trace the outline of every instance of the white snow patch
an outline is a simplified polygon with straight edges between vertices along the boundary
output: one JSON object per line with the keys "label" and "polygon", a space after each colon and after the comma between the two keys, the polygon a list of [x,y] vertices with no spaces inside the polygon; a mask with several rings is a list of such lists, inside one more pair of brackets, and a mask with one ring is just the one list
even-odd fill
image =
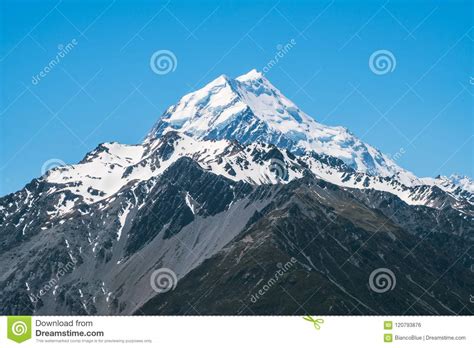
{"label": "white snow patch", "polygon": [[117,235],[117,242],[120,238],[122,233],[123,228],[124,228],[127,217],[132,207],[132,204],[128,204],[127,206],[121,214],[119,214],[119,218],[120,226]]}
{"label": "white snow patch", "polygon": [[190,209],[192,212],[194,216],[195,214],[195,208],[193,202],[192,204],[192,199],[188,192],[186,192],[185,199],[187,205]]}

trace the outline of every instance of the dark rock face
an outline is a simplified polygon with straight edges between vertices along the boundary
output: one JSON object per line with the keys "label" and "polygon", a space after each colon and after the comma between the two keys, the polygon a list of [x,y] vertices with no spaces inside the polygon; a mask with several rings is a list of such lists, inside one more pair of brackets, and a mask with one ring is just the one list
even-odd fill
{"label": "dark rock face", "polygon": [[152,239],[166,226],[164,230],[164,238],[166,239],[178,233],[185,226],[194,221],[194,214],[186,204],[183,192],[187,192],[193,198],[198,214],[204,217],[222,212],[233,200],[242,196],[251,191],[250,185],[242,183],[237,183],[235,188],[230,187],[233,182],[222,177],[204,171],[194,162],[188,158],[181,158],[169,169],[163,175],[160,180],[160,185],[155,185],[149,195],[157,198],[151,204],[146,206],[135,218],[129,233],[130,237],[127,246],[127,252],[132,253],[137,251]]}

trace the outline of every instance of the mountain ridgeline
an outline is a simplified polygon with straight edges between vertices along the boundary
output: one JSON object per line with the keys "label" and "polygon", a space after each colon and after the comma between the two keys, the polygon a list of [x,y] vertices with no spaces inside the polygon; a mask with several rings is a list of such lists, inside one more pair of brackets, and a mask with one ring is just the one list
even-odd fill
{"label": "mountain ridgeline", "polygon": [[141,144],[103,143],[87,154],[81,162],[52,169],[19,191],[0,198],[0,314],[124,315],[269,314],[410,315],[472,314],[474,305],[469,301],[473,286],[474,182],[465,176],[418,178],[372,146],[363,142],[345,128],[322,125],[303,112],[258,72],[254,70],[235,79],[221,76],[201,89],[187,95],[165,111]]}

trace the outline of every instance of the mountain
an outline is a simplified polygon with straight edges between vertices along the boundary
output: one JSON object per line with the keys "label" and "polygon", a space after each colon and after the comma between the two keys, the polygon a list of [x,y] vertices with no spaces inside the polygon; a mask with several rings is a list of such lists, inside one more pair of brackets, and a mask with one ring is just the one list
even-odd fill
{"label": "mountain", "polygon": [[254,70],[235,79],[231,79],[223,75],[199,90],[183,97],[179,102],[168,109],[153,128],[147,138],[148,142],[171,130],[178,130],[197,139],[233,139],[242,144],[249,144],[257,141],[272,144],[298,154],[308,150],[338,158],[357,171],[379,176],[387,176],[398,175],[405,184],[415,182],[419,183],[414,175],[398,166],[386,156],[371,146],[364,143],[343,127],[331,127],[320,124],[303,112],[277,89],[259,72]]}
{"label": "mountain", "polygon": [[[203,88],[184,97],[164,113],[141,144],[102,143],[77,164],[54,168],[19,191],[0,198],[0,314],[197,314],[287,314],[315,312],[325,314],[470,314],[472,309],[466,300],[474,283],[469,268],[473,262],[471,252],[474,236],[474,194],[472,180],[463,176],[420,178],[401,168],[379,151],[358,139],[345,128],[322,126],[300,110],[258,72],[253,71],[235,79],[221,76]],[[370,287],[371,274],[379,269],[389,269],[393,276],[394,288],[382,294]],[[166,292],[156,291],[155,271],[166,269],[173,289]]]}

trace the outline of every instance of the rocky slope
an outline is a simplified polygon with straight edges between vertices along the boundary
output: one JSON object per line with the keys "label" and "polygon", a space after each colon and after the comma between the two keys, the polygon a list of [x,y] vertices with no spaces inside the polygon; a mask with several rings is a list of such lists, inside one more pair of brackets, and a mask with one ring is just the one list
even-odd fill
{"label": "rocky slope", "polygon": [[[472,259],[469,253],[473,235],[473,224],[465,224],[450,207],[445,214],[447,221],[439,223],[433,209],[423,207],[416,211],[391,194],[381,193],[376,204],[381,210],[366,205],[363,201],[372,201],[371,193],[355,190],[351,192],[323,181],[307,177],[278,188],[270,204],[255,217],[245,230],[222,250],[185,276],[175,291],[157,296],[134,313],[139,314],[248,314],[302,314],[311,313],[326,314],[409,315],[428,314],[470,314],[472,309],[467,304],[469,290],[473,283],[468,266]],[[387,280],[394,288],[380,294],[370,288],[370,273],[379,268],[390,268],[394,277]],[[408,214],[417,214],[408,221],[402,218]],[[399,214],[396,219],[388,219],[394,214]],[[452,266],[446,274],[447,266]]]}

